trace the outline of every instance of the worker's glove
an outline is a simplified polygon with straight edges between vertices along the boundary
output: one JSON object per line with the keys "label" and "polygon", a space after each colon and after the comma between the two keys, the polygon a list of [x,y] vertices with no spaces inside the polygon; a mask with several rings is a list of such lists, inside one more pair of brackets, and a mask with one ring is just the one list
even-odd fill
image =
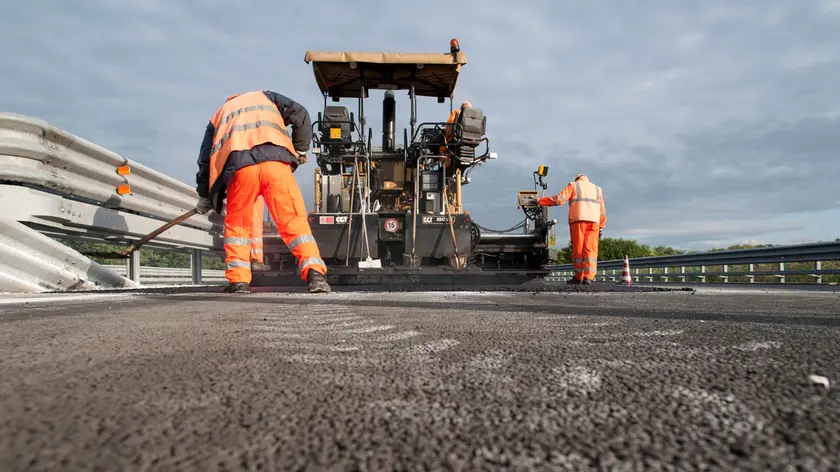
{"label": "worker's glove", "polygon": [[199,200],[195,208],[198,214],[204,214],[208,212],[214,208],[210,200],[202,197]]}
{"label": "worker's glove", "polygon": [[541,197],[538,201],[538,205],[541,206],[555,206],[556,203],[554,197],[544,196],[545,197]]}
{"label": "worker's glove", "polygon": [[307,161],[307,155],[306,151],[302,152],[301,151],[297,151],[297,158],[299,165],[304,165]]}

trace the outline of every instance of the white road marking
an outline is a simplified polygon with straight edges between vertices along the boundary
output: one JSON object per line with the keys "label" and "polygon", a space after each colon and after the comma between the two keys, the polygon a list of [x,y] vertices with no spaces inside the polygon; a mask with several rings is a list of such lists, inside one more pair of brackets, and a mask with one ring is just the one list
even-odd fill
{"label": "white road marking", "polygon": [[480,354],[473,357],[469,362],[469,367],[476,369],[483,370],[498,369],[510,363],[512,357],[499,350],[493,350],[485,354]]}
{"label": "white road marking", "polygon": [[407,331],[401,332],[388,334],[374,339],[373,341],[379,342],[383,342],[396,341],[408,339],[421,335],[420,331]]}
{"label": "white road marking", "polygon": [[272,342],[264,343],[264,347],[275,349],[301,349],[324,350],[339,352],[345,352],[356,351],[360,349],[358,346],[339,346],[326,344],[301,342],[289,342],[276,341]]}
{"label": "white road marking", "polygon": [[313,327],[317,328],[323,326],[335,325],[338,323],[344,323],[356,321],[362,321],[360,317],[355,316],[353,317],[348,317],[328,319],[311,320],[295,319],[273,320],[262,320],[262,322],[274,326],[301,327]]}
{"label": "white road marking", "polygon": [[674,336],[682,334],[685,331],[681,329],[679,330],[658,330],[650,332],[637,332],[632,335],[636,336],[648,337],[657,336]]}
{"label": "white road marking", "polygon": [[602,382],[602,376],[598,371],[582,366],[576,366],[572,367],[553,368],[550,382],[564,390],[573,390],[586,393],[593,392],[601,388]]}
{"label": "white road marking", "polygon": [[362,328],[342,330],[341,333],[350,334],[359,334],[390,330],[394,327],[390,325],[377,325],[379,326],[374,326]]}
{"label": "white road marking", "polygon": [[318,328],[316,328],[320,331],[341,331],[352,328],[368,324],[374,323],[376,321],[367,319],[363,319],[363,320],[348,322],[331,323]]}
{"label": "white road marking", "polygon": [[409,355],[420,355],[441,352],[454,346],[461,344],[458,341],[450,339],[443,339],[428,342],[423,344],[410,347],[405,350]]}
{"label": "white road marking", "polygon": [[752,352],[765,349],[772,349],[780,347],[782,343],[776,342],[771,341],[769,342],[750,342],[734,346],[731,348],[738,350],[748,352]]}
{"label": "white road marking", "polygon": [[255,338],[267,339],[271,340],[284,339],[306,339],[312,336],[298,333],[278,332],[257,332],[250,334],[250,337]]}
{"label": "white road marking", "polygon": [[342,365],[346,367],[365,367],[378,366],[380,361],[372,357],[358,356],[348,356],[317,354],[294,354],[281,357],[287,361],[308,364],[335,364]]}

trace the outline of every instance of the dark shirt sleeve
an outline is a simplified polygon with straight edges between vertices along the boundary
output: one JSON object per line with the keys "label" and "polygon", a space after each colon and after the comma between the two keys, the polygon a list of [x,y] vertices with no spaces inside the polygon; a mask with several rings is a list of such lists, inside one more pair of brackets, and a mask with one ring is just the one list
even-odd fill
{"label": "dark shirt sleeve", "polygon": [[277,106],[285,123],[293,127],[292,139],[294,147],[297,151],[302,153],[309,150],[312,135],[311,122],[309,114],[305,107],[291,99],[275,92],[269,91],[263,91],[266,96]]}
{"label": "dark shirt sleeve", "polygon": [[204,137],[201,145],[197,162],[198,166],[198,171],[196,175],[196,189],[199,196],[203,198],[207,198],[209,193],[210,155],[213,139],[215,132],[215,128],[212,123],[208,122]]}

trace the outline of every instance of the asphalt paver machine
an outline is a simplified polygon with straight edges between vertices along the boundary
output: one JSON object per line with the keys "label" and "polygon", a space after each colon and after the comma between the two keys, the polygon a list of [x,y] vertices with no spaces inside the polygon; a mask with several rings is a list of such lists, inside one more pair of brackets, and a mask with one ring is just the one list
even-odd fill
{"label": "asphalt paver machine", "polygon": [[[497,157],[490,149],[486,134],[487,118],[480,108],[464,107],[455,121],[417,121],[417,98],[430,97],[452,106],[455,86],[467,58],[453,38],[449,53],[306,52],[305,62],[312,64],[314,75],[324,99],[324,108],[313,122],[313,153],[318,158],[314,174],[314,209],[307,217],[328,269],[328,281],[334,285],[389,285],[407,283],[458,285],[523,283],[546,273],[542,268],[548,261],[549,235],[556,220],[548,220],[548,209],[536,205],[547,169],[544,165],[534,173],[535,189],[518,192],[518,206],[525,214],[525,221],[507,231],[487,230],[475,222],[464,208],[462,196],[473,169]],[[272,269],[253,275],[252,286],[284,285],[298,279],[296,261],[278,234],[264,234],[265,261]],[[385,91],[382,103],[382,133],[380,146],[373,146],[373,128],[366,127],[365,106],[371,90]],[[398,141],[396,127],[396,93],[408,93],[411,121]],[[342,99],[356,101],[356,112],[341,104]]]}

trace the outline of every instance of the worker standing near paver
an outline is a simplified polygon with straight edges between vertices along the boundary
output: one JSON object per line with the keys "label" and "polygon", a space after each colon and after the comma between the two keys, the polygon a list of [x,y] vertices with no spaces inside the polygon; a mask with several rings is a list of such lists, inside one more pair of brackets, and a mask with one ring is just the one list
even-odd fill
{"label": "worker standing near paver", "polygon": [[598,248],[598,243],[606,221],[606,210],[604,202],[602,189],[590,181],[586,175],[580,174],[557,195],[552,197],[542,197],[538,202],[540,206],[557,206],[569,202],[569,214],[568,219],[572,249],[572,260],[575,276],[567,282],[573,284],[591,284],[597,272]]}
{"label": "worker standing near paver", "polygon": [[[250,239],[254,217],[254,206],[259,196],[263,196],[280,235],[298,261],[298,271],[302,279],[309,283],[309,292],[329,292],[330,288],[324,277],[327,270],[309,226],[303,197],[293,175],[298,166],[305,163],[311,137],[311,124],[308,112],[303,106],[286,97],[271,91],[254,91],[230,96],[211,118],[200,149],[196,179],[199,198],[196,208],[201,215],[213,209],[221,214],[224,199],[227,197],[224,242],[226,270],[225,275],[229,283],[226,292],[247,293],[250,289],[251,273],[250,264],[251,248]],[[294,127],[291,136],[286,127],[287,123]]]}

